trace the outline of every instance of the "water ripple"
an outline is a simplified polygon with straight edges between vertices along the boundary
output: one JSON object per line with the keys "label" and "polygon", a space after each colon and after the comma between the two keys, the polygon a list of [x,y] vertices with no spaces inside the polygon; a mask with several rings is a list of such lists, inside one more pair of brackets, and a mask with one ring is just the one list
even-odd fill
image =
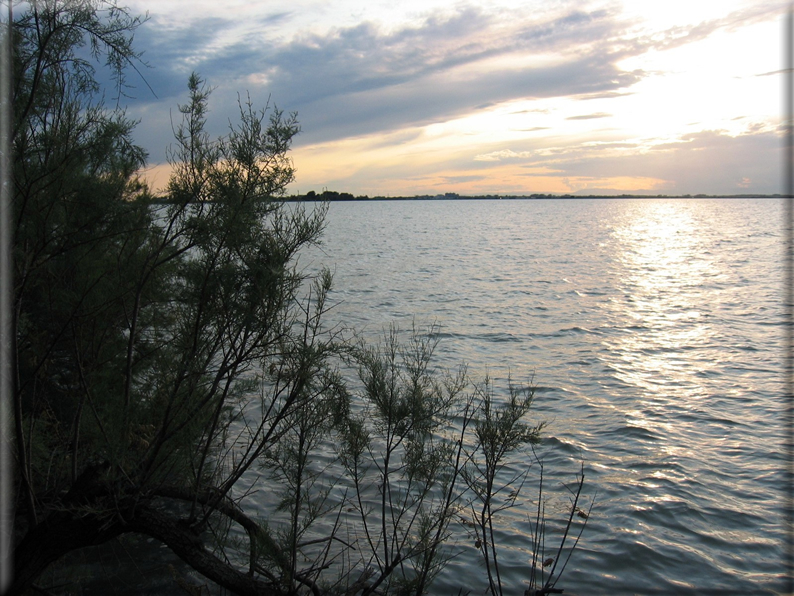
{"label": "water ripple", "polygon": [[[395,319],[407,329],[415,319],[441,324],[440,363],[449,367],[466,360],[472,373],[537,382],[534,417],[549,421],[541,448],[548,493],[563,510],[569,494],[566,488],[584,461],[587,492],[599,494],[589,524],[560,584],[568,595],[599,593],[646,594],[776,593],[782,584],[783,523],[780,499],[784,484],[781,356],[783,329],[778,280],[783,276],[781,235],[774,225],[782,210],[779,202],[750,200],[563,200],[555,201],[462,201],[451,210],[446,202],[332,203],[324,250],[310,258],[335,268],[338,305],[331,314],[339,321],[375,334]],[[505,575],[516,594],[525,588],[528,555],[526,517],[533,503],[528,494],[527,510],[513,511],[503,536]],[[466,546],[439,583],[440,593],[457,593],[458,578],[481,565],[474,549]]]}

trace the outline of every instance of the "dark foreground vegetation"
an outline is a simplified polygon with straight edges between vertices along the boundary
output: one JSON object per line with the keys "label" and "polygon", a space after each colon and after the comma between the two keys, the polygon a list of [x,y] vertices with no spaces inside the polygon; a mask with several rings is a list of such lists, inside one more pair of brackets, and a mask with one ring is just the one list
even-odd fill
{"label": "dark foreground vegetation", "polygon": [[[208,89],[199,76],[191,75],[171,156],[174,172],[164,196],[154,197],[136,176],[146,156],[131,140],[132,121],[104,104],[94,69],[104,63],[123,92],[125,69],[141,65],[130,41],[141,21],[108,3],[46,1],[29,3],[14,19],[13,54],[13,306],[14,372],[13,413],[14,575],[8,594],[52,593],[77,589],[62,582],[42,583],[45,571],[72,552],[134,534],[154,539],[207,579],[232,593],[247,595],[328,594],[422,594],[455,549],[456,532],[480,550],[488,592],[503,594],[495,529],[502,511],[517,504],[530,464],[506,472],[510,455],[538,442],[542,425],[525,421],[533,396],[531,387],[494,388],[488,379],[474,384],[463,369],[447,374],[433,369],[434,330],[415,330],[404,339],[393,329],[377,347],[356,342],[348,331],[324,327],[331,274],[298,270],[295,258],[303,247],[320,241],[325,210],[321,203],[310,210],[281,200],[294,171],[287,153],[298,126],[295,116],[241,102],[238,123],[225,138],[212,140],[205,131]],[[539,498],[525,579],[531,593],[551,593],[588,514],[580,505],[581,475],[572,495],[559,548],[544,554],[544,515]]]}

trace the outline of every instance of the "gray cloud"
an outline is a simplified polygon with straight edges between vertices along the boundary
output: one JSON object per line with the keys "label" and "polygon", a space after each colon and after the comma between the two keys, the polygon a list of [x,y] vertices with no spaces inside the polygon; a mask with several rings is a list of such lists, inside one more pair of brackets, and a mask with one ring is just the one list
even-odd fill
{"label": "gray cloud", "polygon": [[[323,35],[306,33],[284,42],[278,38],[278,25],[291,17],[284,11],[266,15],[246,29],[259,32],[230,43],[220,43],[234,22],[218,18],[197,19],[181,29],[153,21],[142,26],[136,40],[153,68],[145,70],[146,79],[157,95],[157,100],[140,85],[130,103],[133,116],[150,117],[146,106],[160,105],[159,123],[138,132],[142,142],[151,148],[153,160],[162,161],[161,147],[170,142],[170,130],[162,125],[165,113],[186,97],[185,86],[189,72],[196,70],[217,88],[212,100],[221,133],[232,112],[237,91],[249,89],[258,101],[270,95],[279,106],[298,111],[303,131],[297,142],[307,143],[392,130],[407,126],[447,120],[476,108],[518,98],[611,93],[634,84],[643,74],[620,71],[613,47],[603,41],[621,34],[613,13],[573,11],[559,17],[528,25],[506,27],[495,22],[496,17],[477,8],[465,7],[450,16],[429,16],[420,24],[386,32],[371,22],[333,30]],[[484,60],[506,56],[526,56],[557,51],[564,59],[558,65],[519,70],[507,68],[476,68]],[[262,73],[266,81],[260,86],[248,77]]]}
{"label": "gray cloud", "polygon": [[628,92],[609,91],[605,92],[588,94],[581,95],[577,97],[578,100],[583,101],[595,99],[608,99],[633,95],[633,92]]}
{"label": "gray cloud", "polygon": [[[535,156],[525,164],[529,169],[544,165],[552,167],[560,177],[590,177],[596,179],[628,176],[654,178],[669,181],[663,192],[670,194],[702,193],[715,194],[738,194],[750,192],[768,194],[781,193],[783,156],[781,135],[774,131],[753,132],[735,137],[719,131],[705,131],[684,136],[678,141],[657,145],[649,152],[631,151],[631,144],[612,144],[602,147],[581,146],[573,147],[545,156]],[[608,148],[624,148],[630,151],[616,153],[602,150]]]}
{"label": "gray cloud", "polygon": [[[231,24],[228,20],[216,18],[202,18],[189,27],[181,28],[166,27],[151,21],[141,26],[135,34],[135,47],[144,52],[143,58],[152,68],[141,69],[143,76],[160,99],[167,99],[183,95],[188,75],[194,70],[201,70],[201,65],[211,58],[207,48],[215,42],[222,31]],[[138,92],[135,99],[144,102],[151,101],[151,95],[145,92]]]}
{"label": "gray cloud", "polygon": [[445,176],[440,178],[441,182],[435,185],[437,186],[441,186],[445,184],[453,184],[485,180],[488,178],[482,175],[461,175],[459,176]]}
{"label": "gray cloud", "polygon": [[[581,99],[618,97],[632,92],[627,90],[649,73],[624,71],[617,65],[627,57],[704,38],[717,29],[735,27],[740,21],[765,19],[775,8],[758,6],[691,27],[635,36],[617,13],[605,10],[587,13],[575,9],[559,16],[527,22],[526,18],[507,20],[478,8],[464,7],[450,15],[429,15],[422,23],[387,31],[370,22],[284,39],[279,29],[293,17],[288,11],[276,11],[246,25],[246,34],[229,42],[224,36],[236,26],[232,20],[216,18],[195,19],[182,29],[153,20],[139,29],[137,43],[153,67],[144,73],[158,96],[157,100],[140,84],[130,105],[131,116],[143,119],[136,138],[152,151],[152,161],[163,161],[163,148],[171,142],[170,115],[186,97],[186,78],[194,69],[217,88],[211,99],[211,134],[224,134],[229,119],[235,119],[237,93],[250,89],[254,103],[262,106],[270,96],[279,107],[298,111],[303,131],[296,142],[302,144],[394,131],[404,127],[445,121],[475,109],[514,99],[571,96]],[[483,62],[504,57],[530,57],[541,53],[558,55],[560,59],[554,65],[516,69]],[[606,117],[605,113],[578,115],[571,119]],[[251,74],[262,74],[262,84],[250,78]]]}
{"label": "gray cloud", "polygon": [[413,81],[351,95],[329,97],[306,104],[299,109],[308,141],[322,141],[345,136],[353,136],[388,130],[409,125],[421,125],[445,120],[466,113],[487,97],[498,102],[522,98],[544,98],[583,93],[633,84],[638,79],[637,75],[622,72],[616,67],[591,58],[583,58],[557,66],[512,72],[509,76],[502,72],[490,73],[469,78],[450,79],[443,76],[429,76]]}
{"label": "gray cloud", "polygon": [[733,31],[746,26],[766,20],[785,13],[789,3],[783,0],[772,0],[747,6],[716,19],[701,22],[693,26],[671,27],[660,34],[644,40],[651,49],[664,50],[705,39],[717,30]]}
{"label": "gray cloud", "polygon": [[[547,52],[569,47],[575,36],[577,45],[602,38],[612,27],[605,13],[594,16],[575,13],[533,28],[522,28],[495,36],[491,29],[492,17],[478,9],[466,8],[447,20],[428,18],[421,27],[406,28],[390,34],[382,34],[375,25],[368,23],[337,31],[324,37],[314,35],[295,40],[272,55],[274,66],[272,86],[274,94],[287,96],[300,106],[330,97],[380,90],[416,81],[433,80],[438,76],[489,58],[511,54],[527,54],[537,51]],[[514,74],[510,69],[491,74],[491,84],[496,78],[509,80]],[[484,102],[467,101],[466,109],[493,104],[494,100],[487,95]]]}
{"label": "gray cloud", "polygon": [[608,117],[612,117],[612,114],[601,112],[596,113],[581,115],[567,117],[566,120],[583,120],[596,119]]}
{"label": "gray cloud", "polygon": [[[475,155],[450,157],[448,161],[425,166],[420,161],[411,171],[412,175],[393,165],[375,166],[347,173],[325,183],[331,187],[350,189],[353,193],[373,192],[367,189],[413,181],[419,193],[459,191],[454,185],[493,179],[489,171],[494,165],[515,164],[527,172],[521,175],[527,182],[510,188],[497,180],[487,192],[518,193],[544,192],[545,179],[556,178],[572,184],[579,194],[659,193],[664,194],[772,194],[781,192],[783,155],[781,131],[754,132],[734,137],[719,131],[707,131],[685,136],[673,142],[656,145],[652,150],[638,143],[618,142],[545,146],[546,140],[526,139],[506,147],[494,147],[483,155],[491,159],[474,160]],[[612,178],[634,178],[638,180],[636,189],[617,190],[597,187],[600,182]],[[662,180],[661,186],[649,190],[644,179]],[[446,172],[442,177],[437,176],[438,171]],[[535,182],[540,177],[544,182]]]}

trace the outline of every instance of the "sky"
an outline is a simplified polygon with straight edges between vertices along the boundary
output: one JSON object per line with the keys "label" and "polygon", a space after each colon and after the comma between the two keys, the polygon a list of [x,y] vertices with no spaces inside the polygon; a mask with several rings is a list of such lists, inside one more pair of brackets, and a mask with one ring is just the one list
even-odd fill
{"label": "sky", "polygon": [[141,69],[146,81],[131,75],[127,113],[139,121],[135,139],[149,151],[148,177],[156,188],[168,178],[167,152],[191,71],[200,74],[212,88],[208,129],[215,136],[224,135],[238,113],[237,96],[297,114],[302,128],[290,151],[297,173],[288,193],[329,190],[372,196],[434,195],[443,193],[517,195],[540,193],[581,194],[704,194],[780,193],[783,185],[783,32],[787,1],[685,0],[646,1],[486,0],[455,2],[444,0],[224,0],[133,0],[127,4],[133,14],[149,13],[149,20],[136,31],[135,45],[149,66]]}

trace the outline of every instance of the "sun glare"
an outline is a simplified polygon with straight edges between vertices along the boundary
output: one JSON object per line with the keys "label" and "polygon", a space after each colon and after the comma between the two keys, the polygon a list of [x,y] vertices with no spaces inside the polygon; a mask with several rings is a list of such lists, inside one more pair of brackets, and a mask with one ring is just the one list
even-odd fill
{"label": "sun glare", "polygon": [[665,386],[676,385],[676,395],[699,396],[701,383],[698,377],[710,364],[704,363],[693,364],[693,360],[684,356],[681,350],[705,345],[709,340],[709,324],[701,317],[702,301],[713,299],[707,294],[705,281],[716,281],[721,278],[720,264],[710,257],[701,234],[705,222],[697,216],[698,201],[673,200],[637,201],[625,206],[625,225],[614,230],[616,269],[626,302],[621,307],[622,312],[634,319],[638,332],[624,335],[607,348],[624,355],[626,362],[620,373],[623,380],[637,386],[651,399],[667,398]]}

